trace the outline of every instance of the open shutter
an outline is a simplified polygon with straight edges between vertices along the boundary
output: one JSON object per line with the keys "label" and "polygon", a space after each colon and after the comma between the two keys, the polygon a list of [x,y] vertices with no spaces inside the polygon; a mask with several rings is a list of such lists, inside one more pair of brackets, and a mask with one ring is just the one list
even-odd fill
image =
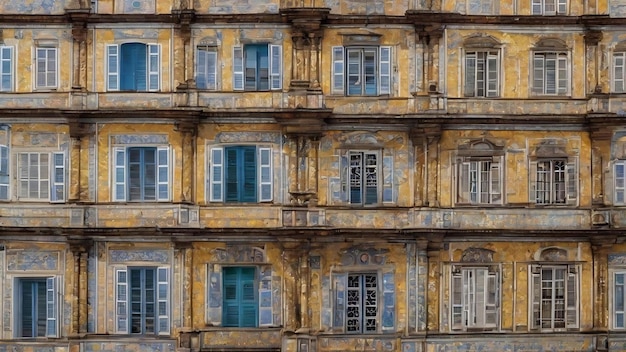
{"label": "open shutter", "polygon": [[282,45],[269,45],[269,57],[270,61],[269,65],[270,67],[270,89],[275,90],[280,90],[282,87]]}
{"label": "open shutter", "polygon": [[566,324],[567,328],[578,328],[578,293],[577,286],[578,288],[577,275],[577,268],[574,266],[569,266],[568,269],[567,278],[566,311]]}
{"label": "open shutter", "polygon": [[115,91],[119,90],[119,49],[118,45],[107,45],[107,90],[111,91]]}
{"label": "open shutter", "polygon": [[533,94],[537,94],[540,95],[545,94],[544,79],[544,56],[541,54],[534,54],[533,61],[533,86],[532,90]]}
{"label": "open shutter", "polygon": [[393,169],[394,171],[393,164],[393,155],[387,155],[383,157],[383,171],[382,175],[383,179],[383,202],[387,203],[391,203],[395,202],[394,191],[394,186],[393,179],[394,181]]}
{"label": "open shutter", "polygon": [[501,190],[502,182],[501,165],[500,165],[502,158],[500,157],[494,157],[490,165],[490,198],[491,196],[490,203],[493,204],[502,204],[502,188]]}
{"label": "open shutter", "polygon": [[490,97],[494,97],[498,96],[498,72],[499,68],[498,61],[498,54],[490,52],[491,53],[487,53],[487,73],[486,71],[487,76],[487,80],[486,89],[487,89],[486,96]]}
{"label": "open shutter", "polygon": [[486,268],[477,268],[473,269],[474,273],[474,295],[473,300],[468,307],[470,320],[470,325],[476,327],[484,327],[485,325],[486,306],[487,272]]}
{"label": "open shutter", "polygon": [[451,283],[452,287],[450,292],[451,298],[451,326],[452,330],[463,330],[463,317],[464,313],[463,304],[463,278],[460,270],[453,270],[452,275]]}
{"label": "open shutter", "polygon": [[160,46],[157,44],[149,44],[148,47],[148,91],[159,91],[160,75]]}
{"label": "open shutter", "polygon": [[468,97],[472,97],[476,95],[476,76],[477,52],[467,52],[465,56],[465,87],[464,96]]}
{"label": "open shutter", "polygon": [[614,273],[613,304],[613,328],[618,329],[622,329],[626,326],[625,317],[625,283],[626,273],[622,272]]}
{"label": "open shutter", "polygon": [[51,277],[46,279],[46,337],[58,337],[58,296],[57,292],[58,286],[56,277]]}
{"label": "open shutter", "polygon": [[387,46],[380,47],[379,74],[379,83],[380,81],[379,93],[380,95],[391,94],[391,47]]}
{"label": "open shutter", "polygon": [[531,308],[530,320],[530,328],[533,330],[539,329],[541,326],[541,300],[542,296],[541,287],[541,267],[537,265],[530,265],[530,294],[529,296]]}
{"label": "open shutter", "polygon": [[158,171],[157,176],[157,188],[158,186],[157,199],[159,201],[166,201],[170,200],[169,194],[169,190],[170,186],[169,181],[170,175],[169,170],[169,166],[170,152],[169,147],[157,147],[157,167]]}
{"label": "open shutter", "polygon": [[116,309],[115,318],[116,316],[116,323],[115,330],[116,332],[125,334],[129,333],[128,324],[128,284],[127,269],[119,269],[115,271],[116,283],[115,299]]}
{"label": "open shutter", "polygon": [[332,94],[344,94],[344,73],[345,69],[344,64],[344,48],[341,46],[332,47]]}
{"label": "open shutter", "polygon": [[258,157],[259,161],[259,202],[265,202],[272,201],[273,190],[272,179],[272,167],[271,148],[259,148],[259,153]]}
{"label": "open shutter", "polygon": [[50,177],[52,181],[51,184],[50,201],[59,203],[65,201],[66,174],[65,157],[64,153],[59,152],[55,153],[52,153],[51,173]]}
{"label": "open shutter", "polygon": [[529,172],[528,176],[529,180],[529,203],[537,203],[537,161],[530,161],[529,164]]}
{"label": "open shutter", "polygon": [[382,304],[382,331],[395,331],[395,323],[396,315],[395,311],[396,307],[395,300],[396,297],[395,292],[395,277],[394,272],[391,271],[383,273],[383,301],[378,304]]}
{"label": "open shutter", "polygon": [[625,88],[625,83],[624,79],[625,75],[625,58],[626,52],[618,52],[613,54],[613,92],[624,92],[626,87]]}
{"label": "open shutter", "polygon": [[566,54],[558,53],[556,60],[556,67],[558,80],[557,83],[557,94],[563,95],[568,93],[569,88],[568,59]]}
{"label": "open shutter", "polygon": [[8,146],[0,146],[0,200],[9,200],[10,195],[9,190],[9,181],[10,183],[9,174],[9,150]]}
{"label": "open shutter", "polygon": [[235,46],[233,49],[233,90],[244,90],[244,76],[243,53],[243,46]]}
{"label": "open shutter", "polygon": [[498,322],[498,311],[499,291],[499,287],[498,276],[496,272],[488,272],[487,275],[486,300],[485,305],[485,327],[496,327]]}
{"label": "open shutter", "polygon": [[223,191],[224,163],[224,152],[223,148],[212,148],[211,151],[210,166],[209,164],[210,172],[209,182],[210,188],[210,201],[215,202],[221,202],[224,200]]}
{"label": "open shutter", "polygon": [[470,166],[471,162],[465,161],[464,162],[460,161],[459,163],[458,192],[458,203],[470,203],[470,195],[469,193],[470,189],[470,183],[469,179],[470,171]]}
{"label": "open shutter", "polygon": [[345,331],[345,317],[347,297],[346,298],[347,278],[347,274],[343,273],[333,273],[332,275],[334,294],[334,310],[332,326],[333,324],[333,330],[337,332],[341,332]]}
{"label": "open shutter", "polygon": [[112,151],[114,159],[114,173],[113,177],[114,181],[113,194],[113,201],[126,201],[126,164],[125,166],[126,149],[123,147],[114,147]]}
{"label": "open shutter", "polygon": [[578,174],[576,158],[571,158],[566,165],[566,180],[567,200],[567,204],[572,205],[577,205],[578,185]]}
{"label": "open shutter", "polygon": [[272,272],[271,267],[268,266],[263,268],[259,268],[259,281],[258,296],[259,326],[273,326],[273,310],[272,287]]}
{"label": "open shutter", "polygon": [[209,325],[218,325],[222,323],[223,288],[222,271],[222,266],[217,264],[208,264],[207,267],[208,276],[207,293],[207,300],[206,323]]}
{"label": "open shutter", "polygon": [[0,46],[0,91],[13,91],[13,47],[7,46]]}
{"label": "open shutter", "polygon": [[169,309],[170,302],[169,301],[169,269],[166,267],[158,267],[157,270],[157,293],[158,315],[158,335],[169,335],[170,328]]}

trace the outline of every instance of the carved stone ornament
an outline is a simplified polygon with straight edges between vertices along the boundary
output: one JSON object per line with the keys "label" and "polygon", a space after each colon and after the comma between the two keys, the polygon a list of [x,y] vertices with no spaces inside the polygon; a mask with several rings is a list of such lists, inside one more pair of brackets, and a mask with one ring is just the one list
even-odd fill
{"label": "carved stone ornament", "polygon": [[464,250],[462,256],[461,261],[465,263],[488,263],[493,262],[493,257],[494,251],[486,249],[480,248],[469,248]]}
{"label": "carved stone ornament", "polygon": [[378,249],[372,248],[362,249],[354,247],[348,249],[341,252],[341,261],[342,265],[382,265],[386,263],[386,255],[389,251],[385,249]]}
{"label": "carved stone ornament", "polygon": [[266,259],[265,252],[262,248],[243,245],[233,245],[226,248],[219,248],[212,251],[215,261],[225,263],[265,263]]}

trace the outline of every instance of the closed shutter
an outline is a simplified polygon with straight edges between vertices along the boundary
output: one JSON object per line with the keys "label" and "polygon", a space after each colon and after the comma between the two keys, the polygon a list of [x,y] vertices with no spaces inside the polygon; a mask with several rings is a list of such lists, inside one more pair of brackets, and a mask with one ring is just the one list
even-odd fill
{"label": "closed shutter", "polygon": [[344,73],[345,69],[344,60],[344,49],[342,46],[332,47],[332,88],[331,90],[332,94],[344,94],[344,89],[345,79]]}
{"label": "closed shutter", "polygon": [[159,267],[157,270],[157,294],[158,316],[158,335],[169,335],[170,327],[169,308],[170,304],[169,295],[169,269],[166,267]]}
{"label": "closed shutter", "polygon": [[56,152],[58,153],[52,153],[51,174],[51,186],[50,201],[60,203],[65,201],[66,175],[65,157],[64,153]]}
{"label": "closed shutter", "polygon": [[239,166],[240,162],[238,161],[239,157],[238,148],[233,147],[225,148],[224,156],[225,154],[225,201],[239,201],[239,170]]}
{"label": "closed shutter", "polygon": [[224,158],[224,152],[223,148],[211,148],[211,155],[208,168],[210,173],[209,180],[209,187],[210,201],[215,202],[219,202],[224,201],[223,192],[224,164],[223,166]]}
{"label": "closed shutter", "polygon": [[120,46],[120,90],[131,91],[147,91],[147,58],[146,45],[141,43],[127,43]]}
{"label": "closed shutter", "polygon": [[157,195],[157,201],[170,201],[169,193],[170,183],[169,184],[170,174],[169,167],[170,151],[169,147],[157,147],[157,188],[158,186]]}
{"label": "closed shutter", "polygon": [[8,146],[0,146],[0,200],[9,200],[10,198],[9,185],[10,187],[9,181],[10,183],[9,174],[9,150]]}
{"label": "closed shutter", "polygon": [[128,284],[127,269],[117,269],[115,272],[116,283],[115,296],[115,307],[116,311],[115,316],[116,322],[115,331],[119,333],[127,334],[129,333],[128,324]]}
{"label": "closed shutter", "polygon": [[7,46],[0,46],[0,91],[13,91],[13,47]]}
{"label": "closed shutter", "polygon": [[273,191],[273,185],[272,178],[273,180],[272,169],[272,157],[271,148],[259,148],[259,153],[258,157],[259,161],[259,202],[267,202],[272,201]]}
{"label": "closed shutter", "polygon": [[119,47],[116,45],[107,45],[107,91],[116,91],[120,89],[119,82],[119,53],[118,55]]}
{"label": "closed shutter", "polygon": [[613,54],[613,92],[620,93],[626,90],[624,78],[625,76],[625,62],[626,60],[625,55],[626,53],[622,52],[618,52]]}
{"label": "closed shutter", "polygon": [[227,327],[253,327],[257,326],[257,312],[258,306],[255,281],[256,271],[254,267],[231,267],[227,268],[223,268],[223,278],[224,298],[223,307],[224,311],[223,316],[223,325]]}
{"label": "closed shutter", "polygon": [[571,158],[566,165],[566,180],[567,200],[567,204],[572,205],[577,205],[578,185],[578,173],[577,162],[576,158]]}
{"label": "closed shutter", "polygon": [[148,46],[148,91],[158,91],[160,86],[160,45],[152,44]]}
{"label": "closed shutter", "polygon": [[243,52],[243,46],[235,46],[233,49],[233,90],[244,90],[244,75]]}
{"label": "closed shutter", "polygon": [[391,54],[392,52],[391,47],[387,46],[380,47],[379,64],[379,79],[380,85],[379,90],[379,94],[383,95],[387,94],[391,94]]}
{"label": "closed shutter", "polygon": [[341,332],[345,331],[345,319],[347,296],[346,298],[347,278],[347,274],[343,273],[333,273],[331,277],[334,291],[334,307],[333,320],[332,324],[333,326],[333,330],[337,332]]}
{"label": "closed shutter", "polygon": [[126,149],[123,147],[114,147],[112,150],[113,157],[114,173],[112,176],[114,181],[113,194],[113,201],[126,201],[126,166],[125,162],[126,156]]}
{"label": "closed shutter", "polygon": [[242,176],[241,180],[243,184],[241,190],[241,196],[240,201],[245,202],[256,202],[257,198],[257,151],[255,147],[244,147],[242,150],[242,157],[241,159],[243,162],[241,170]]}
{"label": "closed shutter", "polygon": [[275,90],[280,90],[282,87],[282,45],[269,45],[269,56],[270,64],[269,62],[270,70],[270,89]]}
{"label": "closed shutter", "polygon": [[58,288],[57,279],[56,277],[50,277],[46,279],[46,337],[58,337],[58,296],[57,292]]}

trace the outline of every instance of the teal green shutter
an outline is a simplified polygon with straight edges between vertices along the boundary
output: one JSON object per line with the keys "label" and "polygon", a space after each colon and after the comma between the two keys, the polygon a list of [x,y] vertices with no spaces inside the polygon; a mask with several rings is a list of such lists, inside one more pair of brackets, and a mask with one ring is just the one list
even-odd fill
{"label": "teal green shutter", "polygon": [[128,327],[128,286],[127,269],[119,269],[115,271],[116,284],[115,289],[115,310],[116,308],[115,316],[116,320],[115,331],[119,333],[127,334],[129,332]]}
{"label": "teal green shutter", "polygon": [[51,183],[50,202],[65,202],[66,169],[65,164],[65,157],[64,153],[57,152],[59,153],[52,153],[51,174]]}
{"label": "teal green shutter", "polygon": [[345,71],[344,62],[344,49],[342,46],[332,47],[332,88],[331,92],[334,94],[344,94],[344,69]]}
{"label": "teal green shutter", "polygon": [[54,277],[46,278],[46,337],[57,337],[58,333],[58,310],[57,287],[57,279]]}
{"label": "teal green shutter", "polygon": [[239,157],[238,148],[225,148],[224,154],[225,158],[225,193],[225,200],[233,202],[239,201],[239,172],[238,161]]}
{"label": "teal green shutter", "polygon": [[107,45],[107,91],[115,91],[119,90],[119,57],[118,53],[119,49],[118,45]]}
{"label": "teal green shutter", "polygon": [[147,58],[146,45],[141,43],[127,43],[120,46],[120,90],[131,91],[147,91]]}
{"label": "teal green shutter", "polygon": [[233,90],[244,90],[244,76],[243,53],[243,46],[235,46],[233,49]]}
{"label": "teal green shutter", "polygon": [[220,202],[224,201],[223,191],[224,185],[223,181],[224,175],[224,148],[212,148],[211,151],[210,164],[207,168],[210,170],[209,183],[208,188],[209,186],[210,201],[215,202]]}
{"label": "teal green shutter", "polygon": [[256,202],[257,198],[257,152],[255,147],[244,147],[242,151],[243,166],[242,170],[243,177],[242,179],[243,183],[243,187],[241,190],[241,201],[246,202]]}
{"label": "teal green shutter", "polygon": [[254,267],[225,267],[223,270],[223,278],[224,282],[223,325],[227,327],[257,327],[257,312],[258,306],[255,279],[256,271]]}
{"label": "teal green shutter", "polygon": [[169,335],[170,328],[169,307],[170,304],[169,299],[169,272],[168,268],[164,267],[158,267],[157,270],[157,297],[158,313],[158,335]]}
{"label": "teal green shutter", "polygon": [[259,148],[259,157],[258,155],[259,163],[259,201],[264,202],[268,202],[272,200],[273,191],[272,178],[272,159],[271,148]]}
{"label": "teal green shutter", "polygon": [[229,147],[224,149],[225,157],[225,191],[226,201],[237,202],[256,202],[257,198],[257,151],[255,146],[246,146],[244,147]]}
{"label": "teal green shutter", "polygon": [[170,200],[169,191],[170,186],[169,181],[170,177],[169,176],[169,152],[170,154],[169,147],[158,147],[157,150],[157,197],[159,201],[166,201]]}

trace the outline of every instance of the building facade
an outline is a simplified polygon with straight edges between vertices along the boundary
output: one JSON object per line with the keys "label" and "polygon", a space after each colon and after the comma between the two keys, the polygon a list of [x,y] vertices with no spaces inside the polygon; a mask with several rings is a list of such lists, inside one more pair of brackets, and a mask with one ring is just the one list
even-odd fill
{"label": "building facade", "polygon": [[23,352],[161,351],[166,352],[229,351],[337,352],[344,351],[452,352],[460,351],[626,351],[626,21],[626,0],[436,0],[384,1],[280,0],[264,2],[240,0],[13,0],[0,3],[0,296],[0,350]]}

